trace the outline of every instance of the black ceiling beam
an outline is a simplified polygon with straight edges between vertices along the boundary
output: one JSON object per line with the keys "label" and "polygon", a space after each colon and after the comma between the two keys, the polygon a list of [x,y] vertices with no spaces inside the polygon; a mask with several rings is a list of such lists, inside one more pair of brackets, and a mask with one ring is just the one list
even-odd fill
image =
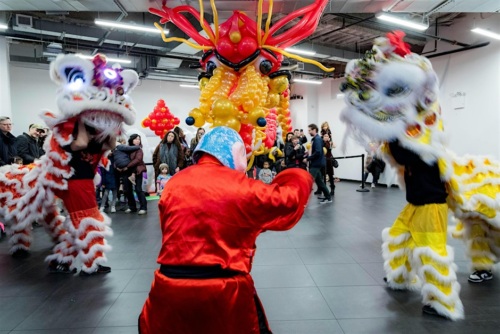
{"label": "black ceiling beam", "polygon": [[[410,36],[416,36],[433,39],[438,41],[442,41],[454,45],[458,45],[464,47],[468,47],[472,45],[460,42],[437,36],[424,33],[416,32],[412,30],[405,29],[401,27],[397,29],[403,30]],[[395,28],[394,26],[382,23],[372,19],[375,17],[372,17],[369,22],[378,26],[384,27],[384,29],[394,30]],[[361,18],[354,16],[343,14],[327,13],[333,15],[340,17],[344,17],[356,20],[360,20]]]}
{"label": "black ceiling beam", "polygon": [[[314,40],[328,35],[337,31],[345,29],[352,26],[357,25],[363,22],[368,21],[374,18],[376,16],[372,15],[372,16],[362,19],[361,19],[356,22],[346,25],[345,24],[345,18],[342,19],[344,20],[342,26],[342,27],[335,29],[319,35],[313,37],[308,40]],[[336,15],[331,13],[326,13],[325,16],[328,15]]]}

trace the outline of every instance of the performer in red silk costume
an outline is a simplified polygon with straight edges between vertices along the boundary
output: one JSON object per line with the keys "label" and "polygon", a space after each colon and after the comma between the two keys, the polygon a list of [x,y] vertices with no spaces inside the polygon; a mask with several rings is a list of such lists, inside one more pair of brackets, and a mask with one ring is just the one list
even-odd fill
{"label": "performer in red silk costume", "polygon": [[175,175],[167,184],[159,203],[161,226],[163,237],[162,247],[158,258],[161,268],[156,271],[151,290],[139,320],[140,333],[145,334],[230,334],[271,333],[250,274],[252,263],[256,248],[255,241],[259,234],[267,230],[283,231],[292,228],[302,216],[314,181],[307,172],[301,169],[288,169],[279,174],[270,185],[245,177],[246,161],[245,146],[236,131],[225,127],[216,127],[202,138],[194,154],[197,164]]}

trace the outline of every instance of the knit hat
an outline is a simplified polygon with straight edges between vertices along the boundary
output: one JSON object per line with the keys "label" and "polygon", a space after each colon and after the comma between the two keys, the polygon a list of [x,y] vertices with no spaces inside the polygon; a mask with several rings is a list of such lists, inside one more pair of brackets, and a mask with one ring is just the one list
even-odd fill
{"label": "knit hat", "polygon": [[87,110],[102,111],[108,111],[112,114],[121,116],[126,124],[133,125],[135,121],[135,111],[132,105],[132,101],[127,94],[138,84],[138,74],[132,70],[123,70],[116,66],[112,67],[107,65],[104,55],[96,55],[91,61],[75,55],[59,55],[50,65],[50,75],[52,80],[60,86],[57,93],[57,103],[60,111],[68,118],[78,115]]}
{"label": "knit hat", "polygon": [[223,126],[219,126],[214,128],[203,136],[197,146],[193,153],[193,160],[196,164],[203,152],[207,153],[213,156],[225,166],[241,172],[245,172],[247,165],[246,153],[243,141],[239,134],[231,128]]}

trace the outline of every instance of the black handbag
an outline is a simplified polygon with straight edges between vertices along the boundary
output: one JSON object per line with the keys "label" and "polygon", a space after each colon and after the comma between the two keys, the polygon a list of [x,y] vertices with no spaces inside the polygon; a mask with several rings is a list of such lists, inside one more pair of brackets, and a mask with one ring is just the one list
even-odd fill
{"label": "black handbag", "polygon": [[332,164],[334,168],[338,168],[339,165],[337,160],[335,158],[331,158],[334,160],[332,160]]}

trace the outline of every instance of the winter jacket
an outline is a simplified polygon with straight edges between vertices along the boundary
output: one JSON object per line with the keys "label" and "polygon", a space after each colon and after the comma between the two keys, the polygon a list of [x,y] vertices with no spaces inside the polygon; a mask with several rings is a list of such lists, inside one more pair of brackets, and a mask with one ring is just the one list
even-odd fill
{"label": "winter jacket", "polygon": [[38,140],[26,133],[24,133],[16,138],[16,147],[18,155],[23,159],[23,164],[28,164],[33,163],[35,159],[39,159],[42,155],[42,151],[38,144]]}
{"label": "winter jacket", "polygon": [[131,159],[130,163],[126,166],[129,170],[134,170],[135,175],[136,174],[142,174],[142,172],[146,171],[146,166],[143,159],[143,153],[142,148],[131,153],[130,158]]}
{"label": "winter jacket", "polygon": [[292,142],[288,142],[285,146],[285,163],[287,168],[291,168],[296,167],[304,169],[306,169],[307,165],[303,162],[305,151],[304,147],[301,144],[299,149],[295,150]]}
{"label": "winter jacket", "polygon": [[16,137],[9,132],[5,134],[0,130],[0,166],[12,163],[13,161],[13,157],[17,155],[16,142]]}
{"label": "winter jacket", "polygon": [[312,139],[311,152],[311,154],[306,158],[309,162],[309,167],[312,168],[318,168],[325,167],[326,165],[326,161],[325,156],[323,152],[323,141],[320,137],[320,136],[316,134]]}
{"label": "winter jacket", "polygon": [[138,146],[120,145],[118,145],[113,152],[114,162],[114,167],[122,169],[123,168],[127,167],[131,160],[130,155],[131,153],[140,149],[140,147]]}

